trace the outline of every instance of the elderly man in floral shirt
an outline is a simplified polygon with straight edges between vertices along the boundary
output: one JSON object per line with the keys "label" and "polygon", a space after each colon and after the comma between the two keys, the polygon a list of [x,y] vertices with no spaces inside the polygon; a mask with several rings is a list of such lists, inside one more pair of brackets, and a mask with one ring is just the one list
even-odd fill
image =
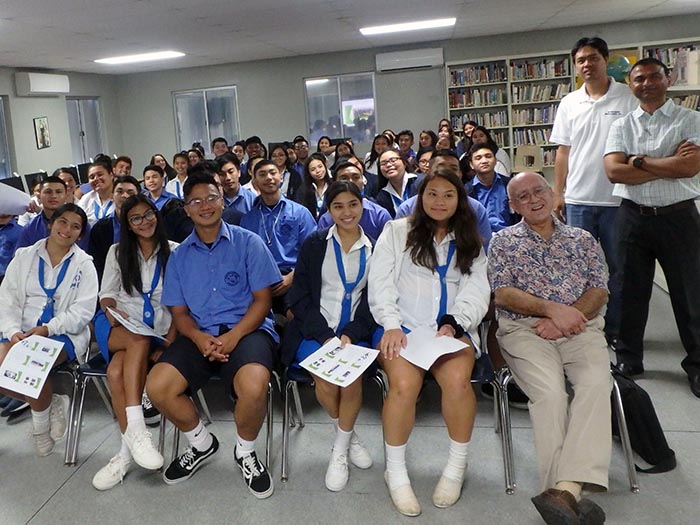
{"label": "elderly man in floral shirt", "polygon": [[[535,439],[542,493],[531,499],[547,524],[604,523],[604,511],[590,500],[580,498],[584,484],[602,491],[607,488],[611,451],[610,376],[609,359],[604,332],[604,308],[608,298],[607,281],[608,277],[602,250],[590,234],[581,229],[567,226],[553,217],[553,192],[543,177],[535,173],[520,173],[511,180],[508,189],[511,207],[524,218],[521,222],[494,234],[489,249],[489,277],[495,296],[499,326],[497,335],[503,354],[518,384],[530,399],[529,408]],[[574,396],[570,406],[565,384],[567,380],[573,386]]]}

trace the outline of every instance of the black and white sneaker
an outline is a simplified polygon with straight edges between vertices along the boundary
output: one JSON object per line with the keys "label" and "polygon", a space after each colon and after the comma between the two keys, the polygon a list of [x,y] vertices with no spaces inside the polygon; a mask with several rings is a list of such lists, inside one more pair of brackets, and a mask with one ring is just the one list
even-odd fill
{"label": "black and white sneaker", "polygon": [[187,480],[201,467],[205,460],[217,452],[219,445],[217,438],[212,434],[213,444],[206,451],[199,451],[193,447],[188,447],[183,454],[178,457],[171,463],[163,474],[163,479],[166,484],[172,485]]}
{"label": "black and white sneaker", "polygon": [[258,459],[254,451],[239,459],[236,454],[236,448],[234,448],[234,457],[241,470],[244,480],[250,492],[258,499],[263,499],[272,495],[273,491],[273,484],[272,479],[266,467]]}
{"label": "black and white sneaker", "polygon": [[145,391],[144,391],[142,395],[142,407],[144,418],[146,425],[153,427],[158,426],[160,422],[161,415],[157,408],[153,405]]}

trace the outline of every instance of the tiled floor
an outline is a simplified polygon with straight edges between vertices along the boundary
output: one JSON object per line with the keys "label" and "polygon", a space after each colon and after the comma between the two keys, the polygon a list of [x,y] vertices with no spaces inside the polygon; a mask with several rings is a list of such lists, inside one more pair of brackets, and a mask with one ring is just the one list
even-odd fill
{"label": "tiled floor", "polygon": [[[280,397],[277,392],[272,467],[275,477],[275,495],[261,502],[247,492],[232,458],[235,429],[219,384],[212,384],[205,392],[216,421],[210,427],[223,443],[216,457],[188,482],[175,486],[166,486],[158,475],[134,467],[122,484],[103,494],[91,488],[91,477],[117,451],[120,436],[93,388],[89,387],[77,467],[63,467],[63,443],[49,458],[35,458],[29,437],[29,419],[12,427],[0,422],[0,524],[137,523],[337,523],[493,523],[536,524],[542,522],[529,501],[538,488],[531,429],[526,411],[512,410],[517,486],[514,496],[504,494],[502,459],[498,437],[493,430],[492,406],[488,400],[480,399],[475,433],[469,450],[470,457],[468,481],[460,501],[451,509],[441,510],[431,506],[431,495],[447,453],[447,434],[438,411],[439,392],[433,386],[419,403],[417,424],[408,447],[409,471],[424,513],[416,519],[404,518],[392,508],[382,477],[383,459],[379,392],[368,383],[357,430],[373,455],[376,464],[367,471],[352,469],[349,484],[342,493],[331,493],[324,487],[323,479],[332,441],[331,426],[308,388],[301,392],[307,420],[304,430],[292,429],[290,445],[290,480],[280,483],[281,418]],[[647,332],[646,376],[638,382],[650,392],[671,447],[676,451],[679,465],[673,472],[657,475],[640,475],[641,492],[635,496],[629,491],[625,466],[619,445],[615,445],[610,474],[610,492],[593,496],[606,510],[609,524],[698,524],[700,484],[700,400],[692,396],[680,366],[682,355],[668,297],[657,289],[652,300],[652,315]],[[265,440],[260,439],[258,449],[262,453]]]}

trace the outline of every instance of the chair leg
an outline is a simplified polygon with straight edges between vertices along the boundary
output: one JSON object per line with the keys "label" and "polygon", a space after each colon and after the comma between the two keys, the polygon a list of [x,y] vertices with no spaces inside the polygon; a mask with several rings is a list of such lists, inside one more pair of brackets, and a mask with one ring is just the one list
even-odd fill
{"label": "chair leg", "polygon": [[505,484],[505,490],[506,494],[512,495],[516,486],[514,471],[514,459],[512,439],[512,431],[510,421],[510,408],[508,402],[508,395],[507,388],[512,376],[510,370],[504,367],[497,372],[499,395],[499,408],[502,448],[503,453]]}
{"label": "chair leg", "polygon": [[291,387],[294,401],[295,405],[295,409],[299,420],[299,425],[302,429],[305,425],[305,421],[298,388],[298,383],[295,381],[291,381]]}
{"label": "chair leg", "polygon": [[93,382],[105,406],[112,417],[112,419],[116,417],[113,410],[110,399],[109,389],[106,377],[99,377],[101,378],[94,377]]}
{"label": "chair leg", "polygon": [[272,397],[273,387],[271,381],[268,385],[267,408],[267,421],[266,450],[265,454],[266,464],[267,468],[270,469],[270,458],[272,446],[273,430],[273,395]]}
{"label": "chair leg", "polygon": [[165,437],[167,425],[167,419],[161,415],[161,419],[159,425],[158,451],[164,458],[165,441]]}
{"label": "chair leg", "polygon": [[613,380],[613,406],[620,433],[622,448],[626,459],[630,488],[633,493],[638,493],[640,489],[639,487],[630,440],[629,433],[625,417],[620,391],[617,382]]}
{"label": "chair leg", "polygon": [[173,444],[171,454],[171,462],[177,459],[179,450],[180,435],[180,431],[177,427],[173,425]]}
{"label": "chair leg", "polygon": [[203,412],[206,419],[205,425],[211,424],[213,420],[207,403],[204,395],[201,389],[197,391],[197,397],[200,403]]}
{"label": "chair leg", "polygon": [[383,370],[378,369],[373,379],[380,389],[383,401],[385,400],[388,394],[389,386],[388,382],[388,378]]}
{"label": "chair leg", "polygon": [[76,370],[73,374],[74,381],[68,425],[64,462],[65,466],[76,466],[77,460],[79,441],[82,419],[82,415],[87,379],[87,377],[79,375]]}
{"label": "chair leg", "polygon": [[282,438],[281,481],[284,482],[288,481],[288,456],[289,434],[289,428],[295,424],[291,415],[291,407],[289,398],[292,382],[287,380],[283,393],[283,418],[282,422],[283,430]]}

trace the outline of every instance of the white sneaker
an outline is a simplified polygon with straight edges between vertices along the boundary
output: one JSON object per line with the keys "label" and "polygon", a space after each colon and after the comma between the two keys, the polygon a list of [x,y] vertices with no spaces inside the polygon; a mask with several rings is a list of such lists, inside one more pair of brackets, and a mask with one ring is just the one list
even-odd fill
{"label": "white sneaker", "polygon": [[129,469],[131,461],[122,457],[121,454],[118,454],[112,458],[109,463],[98,471],[92,479],[92,483],[95,488],[102,491],[111,489],[122,481]]}
{"label": "white sneaker", "polygon": [[137,431],[133,431],[127,428],[126,432],[122,435],[130,451],[135,462],[143,468],[150,470],[157,470],[161,468],[164,462],[162,455],[156,449],[151,440],[151,434],[148,430]]}
{"label": "white sneaker", "polygon": [[70,409],[70,398],[66,395],[53,394],[50,409],[50,434],[53,440],[60,440],[65,436],[68,426],[68,416]]}
{"label": "white sneaker", "polygon": [[339,454],[334,451],[332,451],[330,460],[325,477],[325,483],[328,490],[335,492],[341,491],[347,484],[349,475],[348,468],[348,460],[346,454]]}
{"label": "white sneaker", "polygon": [[348,455],[351,463],[356,467],[362,469],[369,469],[373,464],[372,458],[355,432],[353,432],[350,443]]}
{"label": "white sneaker", "polygon": [[394,489],[390,489],[388,481],[388,472],[385,471],[384,477],[393,503],[398,511],[404,515],[412,517],[417,516],[421,514],[421,508],[410,483],[407,485],[403,485]]}
{"label": "white sneaker", "polygon": [[47,456],[51,454],[54,448],[55,442],[51,435],[50,431],[41,432],[37,432],[33,431],[32,434],[36,451],[39,457],[43,457]]}
{"label": "white sneaker", "polygon": [[435,488],[432,499],[434,506],[440,508],[446,508],[455,504],[460,499],[463,483],[463,481],[455,481],[442,475]]}

